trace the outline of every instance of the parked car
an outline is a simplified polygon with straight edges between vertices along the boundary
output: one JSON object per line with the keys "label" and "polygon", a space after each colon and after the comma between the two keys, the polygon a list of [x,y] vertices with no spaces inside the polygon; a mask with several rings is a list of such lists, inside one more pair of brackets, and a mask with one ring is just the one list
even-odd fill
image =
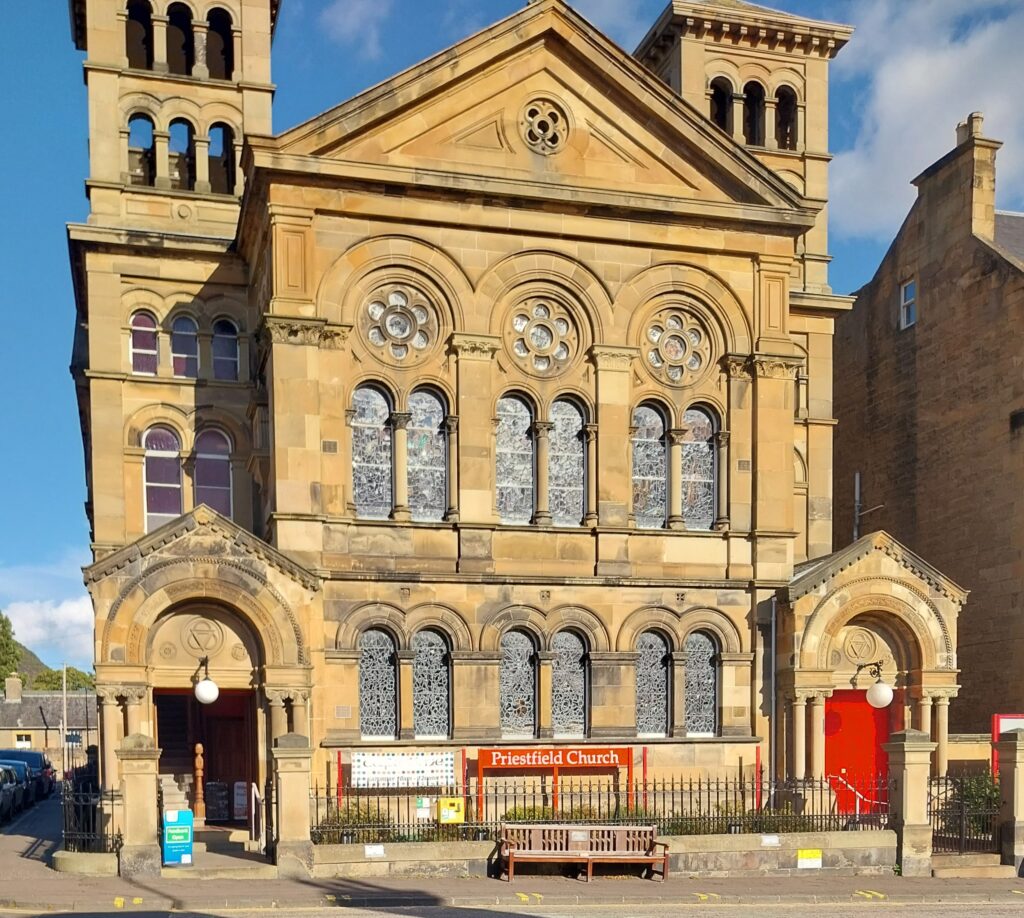
{"label": "parked car", "polygon": [[36,801],[36,789],[38,784],[34,772],[30,766],[24,762],[15,760],[7,760],[0,758],[0,765],[8,768],[14,772],[23,790],[22,801],[22,808],[31,807]]}
{"label": "parked car", "polygon": [[8,760],[21,761],[30,766],[36,775],[37,786],[36,791],[36,799],[42,799],[49,796],[54,789],[56,774],[51,762],[43,752],[35,750],[23,749],[0,749],[0,760]]}
{"label": "parked car", "polygon": [[0,766],[0,820],[9,819],[21,809],[23,801],[23,788],[18,782],[14,771],[5,766]]}

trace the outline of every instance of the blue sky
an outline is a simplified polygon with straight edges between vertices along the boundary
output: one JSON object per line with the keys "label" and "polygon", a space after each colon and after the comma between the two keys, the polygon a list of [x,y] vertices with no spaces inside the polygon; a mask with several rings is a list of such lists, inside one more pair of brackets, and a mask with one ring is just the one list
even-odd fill
{"label": "blue sky", "polygon": [[[72,46],[65,1],[18,3],[0,34],[0,71],[5,89],[0,104],[7,141],[0,149],[0,214],[3,224],[0,365],[6,399],[0,402],[0,481],[5,485],[0,530],[0,606],[12,616],[18,636],[53,666],[65,660],[85,667],[91,662],[91,615],[78,568],[89,559],[82,452],[73,387],[68,373],[74,316],[64,223],[86,217],[87,127],[80,54]],[[908,181],[952,146],[955,124],[973,110],[985,111],[987,135],[1006,141],[999,159],[1000,207],[1024,210],[1024,119],[1019,115],[1020,49],[1024,44],[1024,2],[1012,0],[775,0],[774,5],[796,14],[854,24],[859,32],[832,67],[833,188],[831,210],[834,289],[847,293],[869,279],[914,196]],[[274,54],[275,130],[285,130],[522,7],[524,0],[283,0]],[[574,5],[624,47],[632,48],[665,5],[665,0],[579,0]]]}

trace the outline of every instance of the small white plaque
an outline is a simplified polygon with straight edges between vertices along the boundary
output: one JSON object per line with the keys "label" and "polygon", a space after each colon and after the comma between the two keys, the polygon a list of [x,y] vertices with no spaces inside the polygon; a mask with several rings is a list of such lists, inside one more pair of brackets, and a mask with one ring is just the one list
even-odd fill
{"label": "small white plaque", "polygon": [[368,844],[364,846],[364,856],[368,859],[377,859],[385,857],[385,849],[383,844]]}
{"label": "small white plaque", "polygon": [[585,842],[589,841],[589,832],[583,831],[570,831],[570,842]]}
{"label": "small white plaque", "polygon": [[774,848],[780,847],[781,843],[779,835],[761,835],[761,847]]}

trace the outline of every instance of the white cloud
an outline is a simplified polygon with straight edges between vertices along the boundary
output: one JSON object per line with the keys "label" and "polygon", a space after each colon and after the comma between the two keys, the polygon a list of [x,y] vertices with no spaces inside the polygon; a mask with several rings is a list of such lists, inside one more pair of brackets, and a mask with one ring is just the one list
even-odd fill
{"label": "white cloud", "polygon": [[0,608],[11,620],[17,640],[37,654],[48,666],[57,667],[64,662],[86,670],[93,666],[93,615],[91,601],[84,588],[81,567],[90,562],[89,554],[79,549],[69,549],[55,561],[13,565],[0,563]]}
{"label": "white cloud", "polygon": [[633,49],[654,21],[646,8],[650,5],[642,0],[573,0],[570,5],[621,46],[629,50]]}
{"label": "white cloud", "polygon": [[927,0],[907,4],[904,0],[854,0],[849,13],[859,32],[835,62],[835,78],[862,87],[859,104],[860,128],[854,148],[838,153],[832,168],[831,210],[834,226],[840,236],[886,239],[893,235],[916,196],[910,180],[955,146],[955,126],[974,110],[985,113],[985,135],[1005,142],[997,159],[999,206],[1019,206],[1024,199],[1024,124],[1019,105],[1021,40],[1024,36],[1024,5],[1017,0],[979,0],[967,6],[960,0]]}
{"label": "white cloud", "polygon": [[11,602],[4,610],[12,623],[16,639],[37,654],[47,665],[56,668],[65,662],[88,672],[93,667],[93,610],[90,598],[86,596],[61,601],[45,600]]}
{"label": "white cloud", "polygon": [[320,14],[320,22],[331,39],[344,46],[352,48],[362,57],[369,59],[378,59],[382,54],[381,35],[382,26],[391,15],[393,0],[332,0]]}

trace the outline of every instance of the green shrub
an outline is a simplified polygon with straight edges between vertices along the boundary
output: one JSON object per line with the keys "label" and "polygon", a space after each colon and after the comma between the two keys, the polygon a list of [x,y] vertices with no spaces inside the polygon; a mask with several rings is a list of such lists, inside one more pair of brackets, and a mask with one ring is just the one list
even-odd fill
{"label": "green shrub", "polygon": [[588,806],[579,805],[566,809],[561,809],[557,811],[551,806],[517,806],[506,810],[502,817],[502,821],[507,822],[593,822],[599,818],[595,810]]}

